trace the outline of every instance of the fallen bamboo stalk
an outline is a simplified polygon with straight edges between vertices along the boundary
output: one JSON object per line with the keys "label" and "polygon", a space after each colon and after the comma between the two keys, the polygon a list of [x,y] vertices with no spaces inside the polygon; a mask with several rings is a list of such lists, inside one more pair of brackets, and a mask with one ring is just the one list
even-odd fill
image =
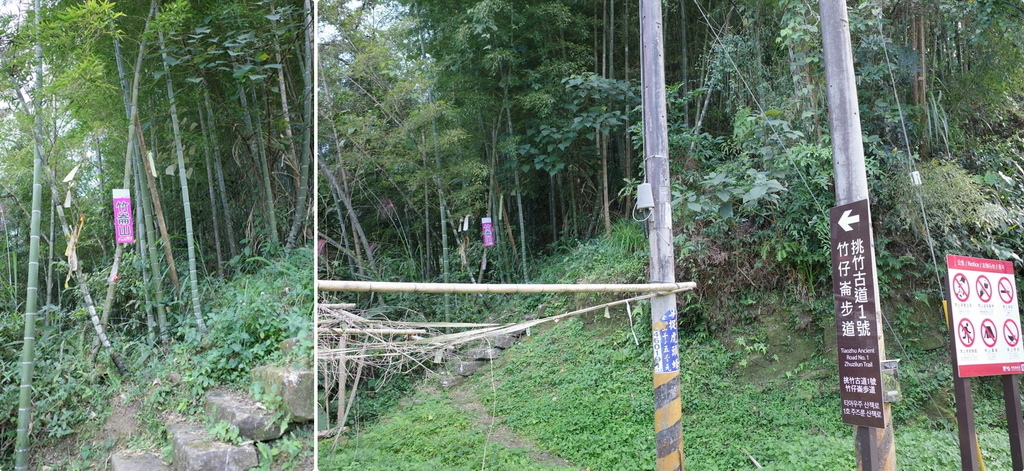
{"label": "fallen bamboo stalk", "polygon": [[322,308],[332,309],[351,310],[356,309],[357,305],[354,303],[339,303],[337,304],[320,304],[319,306]]}
{"label": "fallen bamboo stalk", "polygon": [[570,293],[599,292],[613,293],[632,292],[674,292],[692,290],[696,288],[696,282],[637,284],[487,284],[441,283],[388,282],[370,281],[332,280],[317,280],[317,288],[320,291],[428,293],[441,294],[447,293],[456,294],[508,294],[531,293]]}
{"label": "fallen bamboo stalk", "polygon": [[318,333],[331,333],[344,335],[347,334],[358,333],[370,335],[410,335],[427,334],[428,332],[423,329],[397,329],[375,328],[360,328],[356,327],[336,328],[330,328],[322,327],[318,329]]}

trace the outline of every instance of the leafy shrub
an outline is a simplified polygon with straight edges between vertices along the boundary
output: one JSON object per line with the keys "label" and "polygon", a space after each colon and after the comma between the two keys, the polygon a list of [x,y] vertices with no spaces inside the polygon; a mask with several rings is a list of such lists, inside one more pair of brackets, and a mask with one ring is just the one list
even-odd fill
{"label": "leafy shrub", "polygon": [[[230,282],[213,285],[208,289],[218,295],[204,310],[209,331],[201,340],[186,320],[186,341],[175,345],[180,356],[186,358],[183,373],[187,381],[195,387],[205,387],[214,384],[235,383],[247,377],[252,368],[264,363],[284,359],[279,347],[282,341],[294,337],[304,339],[311,336],[312,286],[308,267],[311,262],[310,252],[304,249],[296,251],[284,260],[274,261],[257,258],[267,266],[253,275],[240,275]],[[300,342],[297,357],[311,356],[311,342]]]}

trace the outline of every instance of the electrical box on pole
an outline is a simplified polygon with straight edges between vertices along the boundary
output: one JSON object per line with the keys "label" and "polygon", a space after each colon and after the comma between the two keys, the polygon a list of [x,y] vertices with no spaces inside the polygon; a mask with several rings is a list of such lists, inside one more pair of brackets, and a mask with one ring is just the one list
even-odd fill
{"label": "electrical box on pole", "polygon": [[881,363],[886,360],[882,330],[878,291],[864,155],[846,2],[838,0],[819,0],[837,204],[832,211],[832,251],[839,362],[842,377],[840,387],[844,422],[854,424],[856,432],[855,444],[858,470],[892,471],[896,469],[895,449],[889,402],[884,400]]}

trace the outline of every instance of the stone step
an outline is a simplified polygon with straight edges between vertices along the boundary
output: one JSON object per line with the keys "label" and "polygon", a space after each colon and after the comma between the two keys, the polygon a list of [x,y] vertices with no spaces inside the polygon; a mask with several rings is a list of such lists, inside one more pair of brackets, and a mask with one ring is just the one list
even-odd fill
{"label": "stone step", "polygon": [[484,366],[487,362],[479,360],[473,361],[465,361],[457,363],[455,367],[455,373],[461,376],[469,376],[471,375]]}
{"label": "stone step", "polygon": [[283,433],[280,421],[275,422],[274,412],[266,409],[263,405],[240,393],[232,391],[211,391],[206,394],[205,412],[208,417],[229,423],[238,428],[240,436],[257,441],[266,441],[279,438]]}
{"label": "stone step", "polygon": [[463,356],[467,361],[482,360],[493,360],[499,357],[502,351],[500,348],[474,348],[467,351]]}
{"label": "stone step", "polygon": [[129,450],[123,450],[112,455],[111,460],[111,467],[112,471],[169,471],[171,468],[164,463],[156,454],[147,452],[140,452]]}
{"label": "stone step", "polygon": [[526,329],[506,334],[501,334],[488,337],[484,340],[489,346],[502,349],[507,349],[517,342],[526,334]]}
{"label": "stone step", "polygon": [[314,377],[311,370],[303,368],[284,367],[267,365],[255,368],[252,372],[253,381],[261,383],[264,391],[268,392],[275,391],[282,397],[284,410],[291,414],[291,422],[308,422],[313,420],[315,413],[313,381]]}
{"label": "stone step", "polygon": [[187,423],[175,423],[167,426],[173,447],[173,470],[178,471],[243,471],[253,469],[259,465],[258,453],[254,445],[250,444],[242,445],[233,445],[216,441],[206,432],[205,428],[199,425]]}

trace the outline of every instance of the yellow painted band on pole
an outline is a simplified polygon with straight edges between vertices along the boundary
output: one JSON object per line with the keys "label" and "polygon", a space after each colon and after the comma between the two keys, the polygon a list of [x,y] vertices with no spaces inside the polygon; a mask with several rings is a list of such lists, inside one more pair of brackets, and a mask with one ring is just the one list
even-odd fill
{"label": "yellow painted band on pole", "polygon": [[656,388],[663,385],[667,383],[676,377],[678,377],[678,372],[673,372],[669,373],[654,373],[654,387]]}
{"label": "yellow painted band on pole", "polygon": [[656,458],[656,470],[682,470],[682,454],[681,450],[679,454],[673,454],[660,458]]}
{"label": "yellow painted band on pole", "polygon": [[975,442],[976,448],[976,452],[978,457],[979,465],[979,471],[986,471],[983,456],[981,451],[979,438],[976,432]]}
{"label": "yellow painted band on pole", "polygon": [[946,325],[949,326],[950,324],[949,315],[948,304],[946,300],[943,300],[942,303],[943,311],[945,318]]}
{"label": "yellow painted band on pole", "polygon": [[655,410],[655,416],[656,424],[664,424],[663,428],[667,428],[679,421],[681,421],[682,415],[680,399],[676,399],[668,403],[665,407]]}

